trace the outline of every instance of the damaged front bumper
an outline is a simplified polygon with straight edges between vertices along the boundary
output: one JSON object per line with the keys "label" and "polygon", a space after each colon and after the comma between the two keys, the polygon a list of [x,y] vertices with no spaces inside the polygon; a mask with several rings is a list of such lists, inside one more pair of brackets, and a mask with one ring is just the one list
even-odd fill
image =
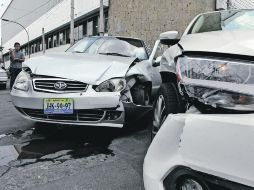
{"label": "damaged front bumper", "polygon": [[[104,93],[102,92],[99,93],[94,91],[90,86],[86,92],[56,94],[58,93],[49,93],[34,91],[31,87],[28,92],[20,91],[22,90],[13,89],[11,93],[12,101],[14,105],[21,115],[27,119],[40,122],[76,125],[100,126],[107,127],[111,127],[122,128],[124,125],[127,119],[132,118],[131,114],[135,111],[139,111],[140,106],[138,106],[130,102],[126,102],[121,100],[121,94],[117,92]],[[74,114],[44,114],[44,98],[69,98],[73,99],[74,105]]]}

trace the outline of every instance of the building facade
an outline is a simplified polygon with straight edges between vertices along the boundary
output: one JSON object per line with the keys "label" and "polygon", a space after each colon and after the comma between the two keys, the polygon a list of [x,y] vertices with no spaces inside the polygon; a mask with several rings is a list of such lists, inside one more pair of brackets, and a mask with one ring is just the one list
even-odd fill
{"label": "building facade", "polygon": [[151,48],[154,43],[158,38],[160,33],[167,31],[174,30],[179,31],[181,35],[191,20],[197,15],[203,12],[214,11],[216,6],[216,0],[149,0],[110,0],[109,17],[109,33],[113,35],[128,36],[136,37],[144,39]]}

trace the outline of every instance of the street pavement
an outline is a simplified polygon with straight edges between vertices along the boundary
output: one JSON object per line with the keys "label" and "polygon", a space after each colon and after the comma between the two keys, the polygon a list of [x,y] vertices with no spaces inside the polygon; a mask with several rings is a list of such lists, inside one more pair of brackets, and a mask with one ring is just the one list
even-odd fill
{"label": "street pavement", "polygon": [[24,189],[29,190],[70,190],[100,190],[143,190],[142,167],[144,157],[150,142],[149,129],[142,129],[130,132],[127,132],[120,129],[78,126],[61,126],[40,124],[25,120],[18,114],[12,104],[8,89],[0,91],[0,190],[20,190]]}

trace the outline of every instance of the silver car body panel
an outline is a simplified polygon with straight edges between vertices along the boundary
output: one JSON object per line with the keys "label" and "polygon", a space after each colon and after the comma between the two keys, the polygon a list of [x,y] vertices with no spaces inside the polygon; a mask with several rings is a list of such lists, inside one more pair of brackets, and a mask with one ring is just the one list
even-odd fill
{"label": "silver car body panel", "polygon": [[175,59],[182,54],[182,51],[178,45],[175,45],[169,48],[163,53],[160,66],[160,72],[167,72],[176,73],[176,68]]}
{"label": "silver car body panel", "polygon": [[67,52],[65,53],[46,54],[45,56],[39,56],[31,59],[27,61],[23,64],[23,67],[29,67],[33,74],[37,75],[50,76],[74,80],[86,83],[92,85],[98,85],[103,82],[109,79],[113,78],[124,77],[130,66],[136,58],[121,57],[115,56],[92,55],[86,54],[69,53]]}

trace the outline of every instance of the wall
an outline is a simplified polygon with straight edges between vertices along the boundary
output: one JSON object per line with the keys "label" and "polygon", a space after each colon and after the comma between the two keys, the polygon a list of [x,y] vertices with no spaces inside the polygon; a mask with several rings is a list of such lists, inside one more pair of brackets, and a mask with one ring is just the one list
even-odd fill
{"label": "wall", "polygon": [[198,14],[204,12],[211,11],[215,10],[216,4],[216,0],[110,0],[109,17],[109,34],[114,35],[128,36],[141,38],[147,42],[151,48],[158,37],[160,33],[171,30],[177,30],[183,33],[183,32],[191,20]]}

